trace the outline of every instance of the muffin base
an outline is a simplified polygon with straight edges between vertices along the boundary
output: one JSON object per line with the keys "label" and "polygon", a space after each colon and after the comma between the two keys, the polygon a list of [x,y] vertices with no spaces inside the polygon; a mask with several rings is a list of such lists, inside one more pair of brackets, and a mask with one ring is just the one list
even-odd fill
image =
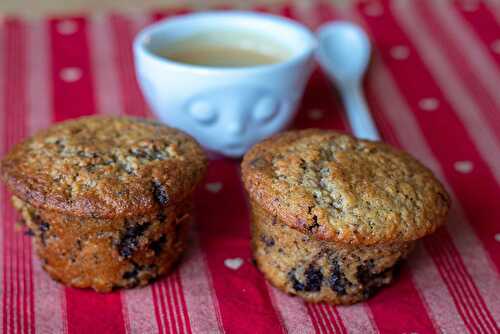
{"label": "muffin base", "polygon": [[52,278],[67,285],[80,288],[91,288],[100,292],[106,292],[119,288],[127,288],[146,285],[171,270],[185,248],[190,219],[189,199],[173,207],[167,207],[157,212],[139,217],[133,217],[114,219],[102,219],[72,216],[53,211],[34,208],[25,202],[14,196],[12,202],[21,214],[30,234],[34,236],[34,245],[43,267]]}
{"label": "muffin base", "polygon": [[413,250],[414,242],[410,242],[365,246],[356,246],[314,239],[286,225],[252,200],[252,241],[253,253],[257,266],[274,286],[287,293],[299,296],[310,302],[327,302],[335,304],[352,304],[367,299],[375,293],[382,287],[390,283],[397,272],[400,262]]}

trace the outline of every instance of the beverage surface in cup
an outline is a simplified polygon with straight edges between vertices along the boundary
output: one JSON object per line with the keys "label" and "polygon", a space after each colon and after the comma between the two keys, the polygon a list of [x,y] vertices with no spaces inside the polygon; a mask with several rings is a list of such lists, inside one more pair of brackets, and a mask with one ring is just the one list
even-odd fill
{"label": "beverage surface in cup", "polygon": [[274,64],[284,61],[290,56],[289,50],[282,46],[277,42],[265,37],[246,32],[212,31],[196,34],[158,47],[154,52],[157,55],[175,62],[188,64],[192,65],[214,67],[247,67]]}

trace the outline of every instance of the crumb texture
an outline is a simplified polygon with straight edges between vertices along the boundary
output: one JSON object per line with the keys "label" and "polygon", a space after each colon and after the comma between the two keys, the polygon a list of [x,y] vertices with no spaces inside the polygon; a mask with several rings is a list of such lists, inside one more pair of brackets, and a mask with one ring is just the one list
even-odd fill
{"label": "crumb texture", "polygon": [[367,299],[392,281],[397,274],[400,263],[404,260],[412,249],[414,242],[403,242],[379,245],[369,245],[353,246],[335,242],[314,239],[288,226],[274,216],[267,213],[264,209],[254,202],[252,206],[252,242],[253,252],[257,265],[269,281],[278,288],[290,294],[297,295],[310,302],[327,302],[335,304],[351,304]]}
{"label": "crumb texture", "polygon": [[185,248],[190,219],[190,204],[188,200],[173,207],[167,207],[158,212],[131,218],[102,219],[77,217],[70,215],[65,215],[49,210],[36,209],[18,198],[13,196],[13,204],[21,214],[29,235],[31,235],[38,255],[44,268],[52,278],[70,286],[82,288],[92,288],[97,291],[106,292],[119,288],[128,288],[145,285],[171,270]]}
{"label": "crumb texture", "polygon": [[408,154],[383,143],[355,139],[351,136],[329,131],[312,129],[288,132],[275,136],[256,145],[245,155],[242,165],[243,180],[250,197],[288,225],[306,234],[321,239],[356,244],[370,244],[412,241],[432,232],[445,221],[449,205],[449,196],[432,172]]}
{"label": "crumb texture", "polygon": [[33,206],[79,216],[91,216],[95,218],[113,218],[148,213],[182,200],[190,194],[203,175],[206,165],[206,159],[202,150],[192,138],[178,130],[163,125],[154,121],[121,117],[92,116],[66,122],[54,126],[17,145],[3,160],[0,165],[3,178],[16,195]]}

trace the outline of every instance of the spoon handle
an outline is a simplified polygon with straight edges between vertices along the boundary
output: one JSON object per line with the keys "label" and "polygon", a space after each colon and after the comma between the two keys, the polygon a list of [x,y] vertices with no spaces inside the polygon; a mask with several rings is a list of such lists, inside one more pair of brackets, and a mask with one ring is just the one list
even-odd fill
{"label": "spoon handle", "polygon": [[350,124],[354,135],[359,138],[373,140],[380,140],[380,136],[373,119],[368,109],[368,108],[360,86],[346,90],[342,92],[342,97],[348,118]]}

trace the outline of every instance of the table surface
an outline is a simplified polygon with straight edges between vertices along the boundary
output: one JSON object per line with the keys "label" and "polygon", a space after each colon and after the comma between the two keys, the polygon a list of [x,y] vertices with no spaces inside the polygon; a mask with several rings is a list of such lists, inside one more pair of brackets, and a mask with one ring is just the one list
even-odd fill
{"label": "table surface", "polygon": [[[252,264],[249,243],[249,216],[239,177],[239,161],[227,159],[211,160],[206,181],[195,195],[196,219],[188,252],[175,272],[148,287],[104,294],[64,287],[51,280],[41,268],[30,240],[16,225],[17,215],[8,200],[9,193],[0,185],[0,333],[250,333],[498,333],[500,321],[500,96],[497,91],[500,80],[500,1],[477,2],[465,1],[398,1],[365,1],[352,7],[334,8],[325,2],[313,1],[307,6],[283,5],[257,8],[299,20],[313,28],[330,19],[349,19],[364,25],[374,44],[373,62],[364,86],[370,109],[384,140],[409,151],[431,168],[447,187],[453,199],[448,225],[420,243],[403,268],[398,280],[365,303],[344,307],[304,303],[300,299],[286,296],[270,286]],[[134,12],[85,16],[29,19],[9,18],[0,21],[0,156],[23,138],[52,123],[84,115],[102,113],[152,117],[135,81],[130,47],[134,34],[145,25],[179,11]],[[318,68],[312,76],[293,126],[297,128],[319,127],[349,132],[350,128],[338,99],[323,73]]]}

